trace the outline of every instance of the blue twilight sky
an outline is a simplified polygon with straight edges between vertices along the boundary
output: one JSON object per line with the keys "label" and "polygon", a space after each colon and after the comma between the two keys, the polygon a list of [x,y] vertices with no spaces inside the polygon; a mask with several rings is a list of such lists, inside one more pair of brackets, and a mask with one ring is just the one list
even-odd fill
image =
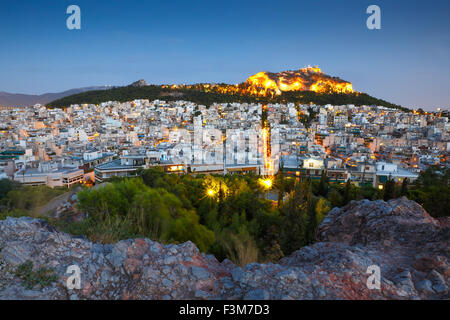
{"label": "blue twilight sky", "polygon": [[[94,85],[125,85],[142,78],[150,83],[243,82],[248,76],[261,71],[280,71],[299,68],[309,65],[319,65],[325,73],[351,81],[356,89],[407,107],[450,107],[450,0],[415,1],[395,0],[290,0],[265,1],[235,0],[146,1],[142,0],[2,0],[0,4],[0,91],[38,94]],[[66,28],[66,8],[72,4],[80,5],[82,18],[82,30],[70,31]],[[377,3],[381,8],[382,30],[368,30],[366,26],[366,7]]]}

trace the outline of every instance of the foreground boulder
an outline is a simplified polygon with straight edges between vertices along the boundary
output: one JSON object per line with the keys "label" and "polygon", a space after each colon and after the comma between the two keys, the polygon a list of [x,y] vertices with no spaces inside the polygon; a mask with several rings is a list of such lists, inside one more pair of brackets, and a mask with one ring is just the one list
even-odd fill
{"label": "foreground boulder", "polygon": [[[121,241],[114,245],[104,245],[90,242],[85,239],[59,232],[43,221],[30,218],[0,220],[0,299],[449,299],[450,273],[449,260],[450,224],[448,219],[438,220],[430,217],[420,205],[405,198],[388,201],[366,201],[352,202],[346,207],[333,209],[320,226],[317,235],[317,243],[299,250],[275,264],[250,264],[243,268],[236,266],[227,260],[220,264],[213,256],[203,254],[190,242],[179,245],[163,245],[147,239],[137,239]],[[45,287],[37,286],[26,288],[22,279],[16,276],[16,270],[27,261],[31,261],[35,270],[42,268],[53,268],[58,280]],[[67,268],[72,265],[79,266],[81,273],[81,289],[67,289]],[[368,266],[380,267],[380,288],[368,288]]]}

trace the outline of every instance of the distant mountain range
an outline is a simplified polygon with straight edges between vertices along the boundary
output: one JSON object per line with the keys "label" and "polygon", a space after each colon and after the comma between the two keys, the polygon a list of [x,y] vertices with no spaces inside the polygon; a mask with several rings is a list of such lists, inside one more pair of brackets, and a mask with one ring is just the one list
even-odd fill
{"label": "distant mountain range", "polygon": [[20,94],[14,93],[0,92],[0,106],[7,106],[24,107],[31,106],[37,104],[42,104],[44,105],[52,101],[60,99],[69,96],[89,91],[98,90],[104,90],[111,89],[111,86],[93,86],[91,87],[87,87],[67,90],[67,91],[56,93],[47,93],[40,95]]}

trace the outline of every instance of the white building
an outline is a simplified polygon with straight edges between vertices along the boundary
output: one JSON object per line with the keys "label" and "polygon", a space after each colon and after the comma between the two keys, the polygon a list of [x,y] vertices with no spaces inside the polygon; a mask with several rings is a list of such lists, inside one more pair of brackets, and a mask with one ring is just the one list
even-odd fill
{"label": "white building", "polygon": [[65,187],[69,188],[75,184],[82,183],[84,176],[84,171],[81,169],[70,167],[58,167],[41,165],[39,168],[26,168],[19,171],[14,175],[14,180],[19,182],[25,185],[29,185],[33,186],[44,185],[48,186],[52,188],[57,187]]}

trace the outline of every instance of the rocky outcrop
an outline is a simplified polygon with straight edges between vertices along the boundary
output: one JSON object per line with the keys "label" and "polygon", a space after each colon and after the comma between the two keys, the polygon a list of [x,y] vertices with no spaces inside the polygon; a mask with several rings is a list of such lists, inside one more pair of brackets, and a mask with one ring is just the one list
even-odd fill
{"label": "rocky outcrop", "polygon": [[241,86],[245,92],[256,95],[261,95],[265,96],[274,94],[279,96],[282,92],[297,91],[312,91],[320,93],[334,92],[337,93],[350,93],[354,92],[352,85],[353,84],[337,77],[333,77],[323,73],[321,69],[317,67],[308,67],[297,70],[284,71],[279,73],[267,72],[261,72],[249,77]]}
{"label": "rocky outcrop", "polygon": [[[449,251],[450,230],[448,220],[433,219],[415,202],[402,198],[388,202],[380,201],[365,201],[353,202],[341,209],[334,208],[320,226],[317,237],[317,243],[299,250],[275,264],[250,264],[243,268],[236,266],[229,261],[219,263],[212,255],[204,255],[190,242],[179,245],[163,245],[147,239],[136,239],[121,241],[113,245],[104,245],[90,242],[85,239],[59,232],[43,221],[29,218],[9,219],[0,222],[0,299],[448,299],[450,282]],[[28,260],[33,262],[35,268],[53,268],[60,279],[49,287],[26,289],[23,285],[23,280],[15,276],[14,270]],[[81,271],[81,290],[66,288],[67,266],[78,265]],[[373,265],[379,266],[381,273],[381,289],[369,289],[367,285],[367,268]]]}
{"label": "rocky outcrop", "polygon": [[134,82],[129,86],[134,87],[143,87],[147,86],[147,84],[145,80],[141,79],[142,80],[139,80],[135,82]]}

